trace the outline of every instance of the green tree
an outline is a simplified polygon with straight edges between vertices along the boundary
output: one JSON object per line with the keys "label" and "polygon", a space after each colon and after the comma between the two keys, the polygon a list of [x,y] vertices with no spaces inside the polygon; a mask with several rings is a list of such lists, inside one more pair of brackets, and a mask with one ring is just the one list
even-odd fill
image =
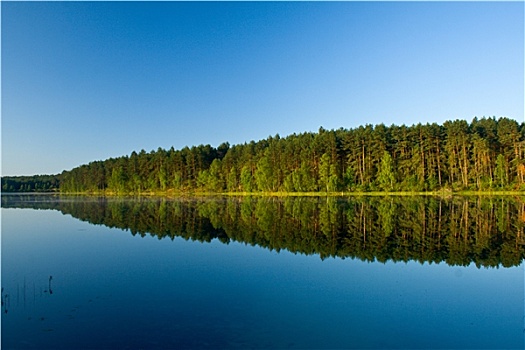
{"label": "green tree", "polygon": [[395,180],[393,166],[393,161],[391,155],[385,150],[381,159],[381,164],[380,169],[378,174],[378,178],[379,186],[385,191],[392,191],[394,188]]}
{"label": "green tree", "polygon": [[504,156],[501,154],[499,154],[496,159],[495,176],[495,181],[497,185],[501,188],[505,188],[506,187],[508,183],[507,168],[507,163]]}
{"label": "green tree", "polygon": [[300,168],[293,171],[292,176],[293,187],[295,191],[302,192],[309,192],[316,191],[316,186],[315,179],[312,175],[311,172],[306,163],[302,163]]}
{"label": "green tree", "polygon": [[270,162],[266,154],[257,162],[257,167],[255,173],[255,179],[257,186],[260,191],[275,191],[276,189],[272,168]]}
{"label": "green tree", "polygon": [[118,166],[114,168],[113,167],[112,173],[108,187],[112,190],[118,194],[123,194],[125,191],[125,187],[126,177],[122,166]]}
{"label": "green tree", "polygon": [[319,189],[323,191],[329,192],[330,190],[330,156],[328,153],[324,153],[321,158],[320,160],[319,171]]}
{"label": "green tree", "polygon": [[244,165],[241,170],[240,180],[243,191],[248,192],[252,192],[254,189],[253,181],[253,177],[251,171],[251,167],[248,165]]}
{"label": "green tree", "polygon": [[234,192],[238,190],[238,183],[237,172],[235,167],[232,167],[228,175],[227,182],[227,188],[229,192]]}
{"label": "green tree", "polygon": [[221,172],[222,174],[221,167],[221,160],[220,160],[216,158],[212,162],[209,169],[208,188],[210,191],[217,192],[222,192],[224,188],[224,180],[222,179]]}

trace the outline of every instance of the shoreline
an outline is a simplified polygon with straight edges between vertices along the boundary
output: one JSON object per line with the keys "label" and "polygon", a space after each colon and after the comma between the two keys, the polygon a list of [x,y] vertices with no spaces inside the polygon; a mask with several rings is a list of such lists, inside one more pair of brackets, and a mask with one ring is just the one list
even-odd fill
{"label": "shoreline", "polygon": [[183,191],[171,191],[153,191],[120,193],[116,193],[111,191],[63,192],[56,191],[38,192],[1,192],[1,195],[43,195],[86,196],[113,197],[154,197],[177,198],[200,197],[342,197],[417,197],[440,197],[444,198],[451,197],[487,197],[510,196],[525,196],[525,191],[510,191],[506,190],[498,191],[439,191],[417,192],[402,191],[394,192],[373,191],[367,192],[356,191],[354,192],[345,191],[329,192],[227,192]]}

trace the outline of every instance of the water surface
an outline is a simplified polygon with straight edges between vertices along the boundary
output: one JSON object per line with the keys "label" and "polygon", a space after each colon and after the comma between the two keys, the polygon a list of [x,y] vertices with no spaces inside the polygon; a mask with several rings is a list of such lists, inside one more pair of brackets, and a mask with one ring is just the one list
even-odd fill
{"label": "water surface", "polygon": [[224,199],[188,200],[84,198],[45,196],[2,196],[2,348],[338,348],[379,348],[522,349],[524,344],[523,220],[523,203],[518,199],[374,199]]}

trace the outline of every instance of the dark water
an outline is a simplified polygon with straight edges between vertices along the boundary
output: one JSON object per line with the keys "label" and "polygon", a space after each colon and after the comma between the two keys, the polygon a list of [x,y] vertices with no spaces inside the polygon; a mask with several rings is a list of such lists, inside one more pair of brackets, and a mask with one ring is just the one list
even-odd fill
{"label": "dark water", "polygon": [[311,349],[356,348],[522,349],[524,345],[524,201],[518,198],[489,199],[373,198],[339,200],[318,198],[288,199],[215,199],[197,200],[114,199],[41,196],[2,196],[2,348],[63,348],[171,348],[307,348]]}

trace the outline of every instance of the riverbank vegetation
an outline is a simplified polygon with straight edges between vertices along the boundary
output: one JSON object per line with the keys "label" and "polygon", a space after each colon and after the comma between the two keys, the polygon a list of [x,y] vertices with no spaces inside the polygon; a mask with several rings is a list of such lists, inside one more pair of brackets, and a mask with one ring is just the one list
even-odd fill
{"label": "riverbank vegetation", "polygon": [[[525,189],[525,124],[506,118],[476,118],[470,123],[463,120],[447,121],[443,125],[433,124],[406,126],[367,125],[352,129],[324,130],[291,135],[282,138],[278,135],[262,140],[231,146],[226,142],[217,147],[205,145],[166,150],[132,152],[129,156],[91,162],[56,176],[59,190],[64,193],[98,193],[118,195],[134,194],[229,193],[289,193],[294,194],[314,193],[343,194],[349,192],[370,192],[449,193],[465,191],[483,192],[490,191],[520,191]],[[2,191],[17,191],[8,178],[2,178]]]}

